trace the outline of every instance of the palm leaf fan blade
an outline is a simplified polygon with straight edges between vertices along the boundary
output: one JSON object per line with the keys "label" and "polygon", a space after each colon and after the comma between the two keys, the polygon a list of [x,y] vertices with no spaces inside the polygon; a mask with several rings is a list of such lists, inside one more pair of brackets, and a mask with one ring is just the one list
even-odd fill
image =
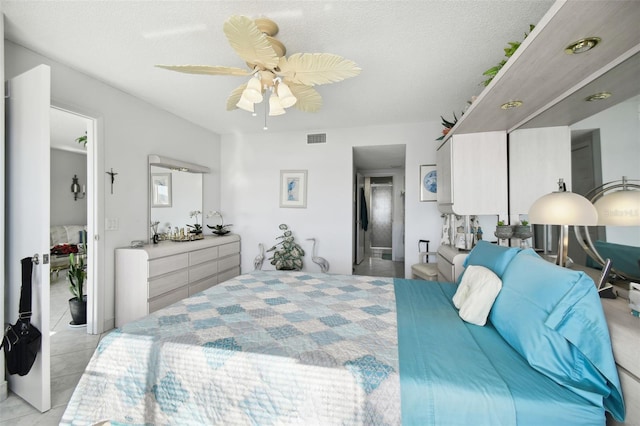
{"label": "palm leaf fan blade", "polygon": [[227,111],[231,111],[238,108],[237,105],[242,95],[242,93],[246,87],[246,84],[242,84],[242,85],[233,90],[231,94],[228,98],[226,107]]}
{"label": "palm leaf fan blade", "polygon": [[334,54],[324,53],[298,53],[290,56],[288,59],[284,57],[280,58],[279,69],[278,75],[281,75],[291,82],[309,86],[325,84],[342,81],[347,78],[357,76],[361,70],[354,62]]}
{"label": "palm leaf fan blade", "polygon": [[251,72],[244,69],[233,67],[199,65],[155,65],[156,67],[179,72],[193,74],[218,75],[246,76],[251,74]]}
{"label": "palm leaf fan blade", "polygon": [[297,98],[297,102],[294,105],[296,108],[304,112],[316,112],[320,110],[322,106],[322,99],[320,95],[316,90],[309,86],[292,83],[288,82],[291,93]]}
{"label": "palm leaf fan blade", "polygon": [[279,59],[272,45],[267,38],[257,27],[254,21],[245,16],[232,16],[223,24],[223,30],[231,46],[244,61],[250,64],[257,65],[266,69],[274,69],[278,64]]}

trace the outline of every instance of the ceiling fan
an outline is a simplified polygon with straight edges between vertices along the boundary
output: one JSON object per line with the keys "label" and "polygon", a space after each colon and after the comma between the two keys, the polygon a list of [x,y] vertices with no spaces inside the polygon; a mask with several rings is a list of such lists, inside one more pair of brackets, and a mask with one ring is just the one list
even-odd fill
{"label": "ceiling fan", "polygon": [[251,76],[248,82],[233,90],[227,101],[227,111],[238,108],[254,113],[254,105],[263,101],[265,93],[269,92],[269,116],[285,114],[285,108],[293,106],[304,112],[316,112],[322,107],[322,97],[312,86],[337,82],[358,75],[361,70],[354,62],[334,54],[324,53],[298,53],[285,57],[286,47],[274,37],[280,28],[274,22],[266,18],[251,19],[245,16],[230,16],[223,26],[223,30],[231,46],[246,63],[250,69],[221,66],[195,65],[155,65],[161,68],[186,73],[216,75]]}

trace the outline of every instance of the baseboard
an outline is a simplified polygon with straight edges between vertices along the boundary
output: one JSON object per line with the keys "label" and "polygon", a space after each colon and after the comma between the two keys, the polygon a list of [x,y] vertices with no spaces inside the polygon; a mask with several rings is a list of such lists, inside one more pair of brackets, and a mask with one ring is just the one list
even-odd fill
{"label": "baseboard", "polygon": [[115,328],[115,318],[110,318],[112,319],[105,320],[103,324],[104,328],[103,327],[103,332],[106,332],[111,330]]}

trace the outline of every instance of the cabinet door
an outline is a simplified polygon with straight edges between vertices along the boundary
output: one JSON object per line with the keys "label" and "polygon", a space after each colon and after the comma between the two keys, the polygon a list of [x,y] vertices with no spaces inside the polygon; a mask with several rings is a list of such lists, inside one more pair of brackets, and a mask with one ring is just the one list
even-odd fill
{"label": "cabinet door", "polygon": [[437,204],[440,211],[444,213],[452,213],[453,196],[452,179],[452,166],[451,139],[449,139],[437,150]]}

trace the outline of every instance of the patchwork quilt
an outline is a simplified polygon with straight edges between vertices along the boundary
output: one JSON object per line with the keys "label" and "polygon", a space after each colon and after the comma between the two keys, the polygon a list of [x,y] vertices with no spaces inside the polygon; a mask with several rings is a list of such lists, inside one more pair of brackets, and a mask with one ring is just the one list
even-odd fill
{"label": "patchwork quilt", "polygon": [[115,424],[256,424],[362,424],[381,425],[401,423],[396,311],[393,278],[318,274],[289,271],[256,271],[225,282],[113,331],[101,341],[78,385],[62,418],[61,424],[90,424],[108,420]]}

